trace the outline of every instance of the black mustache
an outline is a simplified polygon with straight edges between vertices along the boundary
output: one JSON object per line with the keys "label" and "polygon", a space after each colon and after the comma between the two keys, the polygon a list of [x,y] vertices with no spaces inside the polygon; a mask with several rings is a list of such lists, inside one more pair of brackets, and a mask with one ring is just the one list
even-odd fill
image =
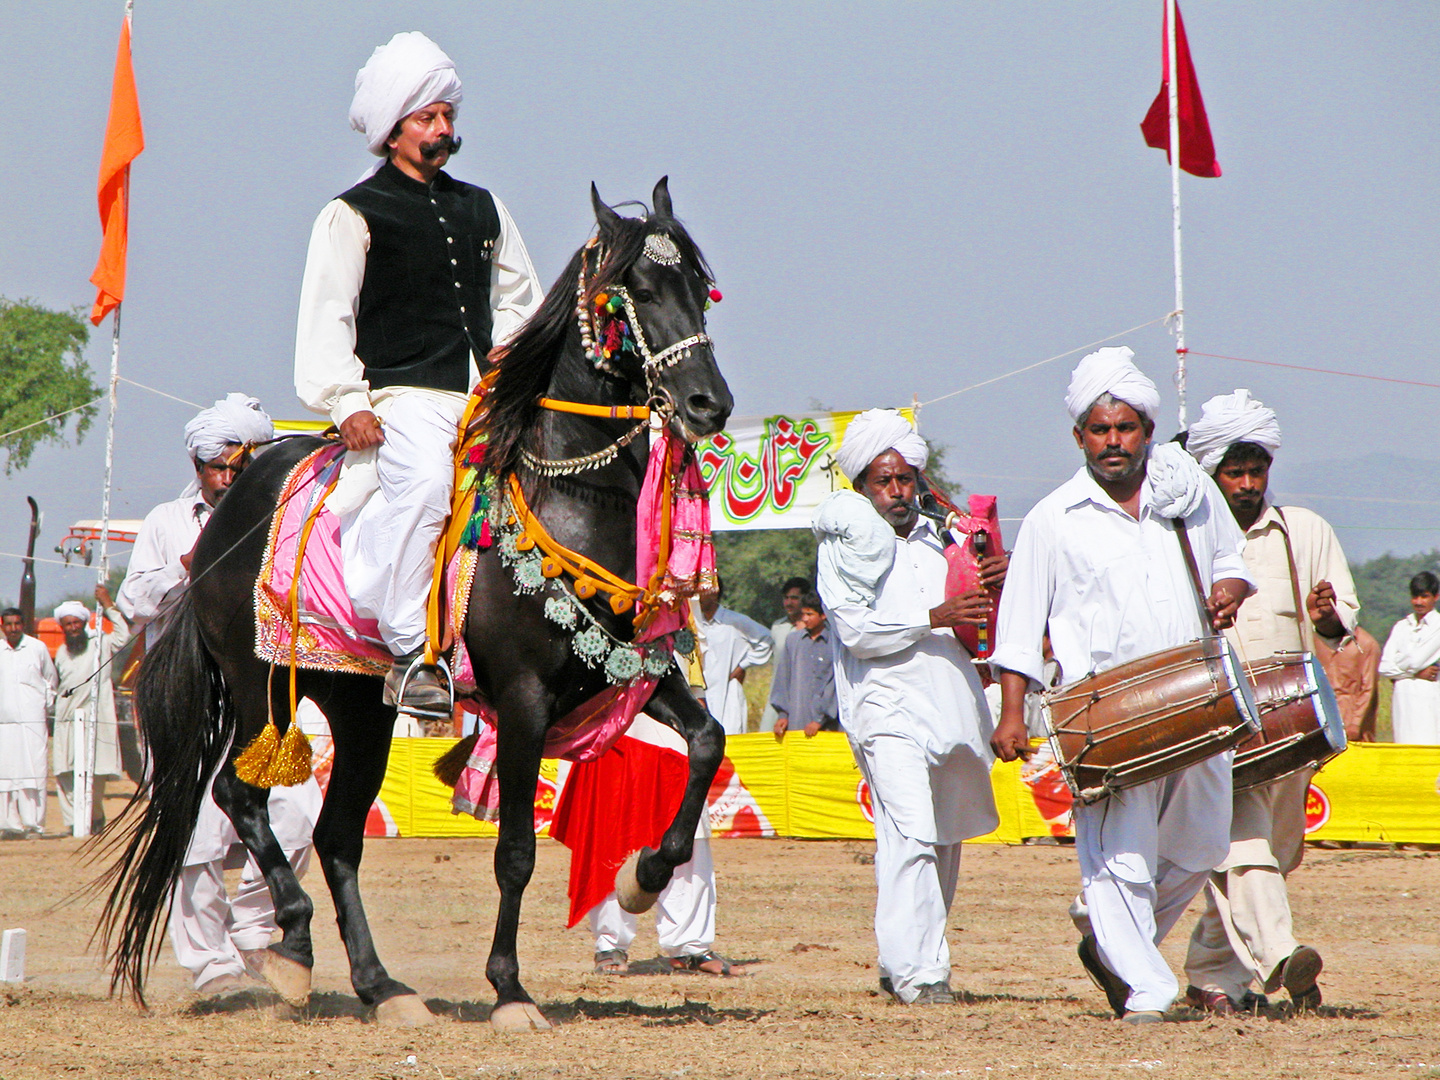
{"label": "black mustache", "polygon": [[452,156],[460,150],[463,141],[461,137],[456,136],[442,135],[437,141],[429,143],[422,143],[419,149],[422,156],[428,161],[433,160],[443,153],[447,153]]}
{"label": "black mustache", "polygon": [[1099,454],[1099,460],[1105,460],[1115,458],[1122,458],[1128,460],[1133,459],[1134,455],[1122,449],[1105,450],[1100,456]]}

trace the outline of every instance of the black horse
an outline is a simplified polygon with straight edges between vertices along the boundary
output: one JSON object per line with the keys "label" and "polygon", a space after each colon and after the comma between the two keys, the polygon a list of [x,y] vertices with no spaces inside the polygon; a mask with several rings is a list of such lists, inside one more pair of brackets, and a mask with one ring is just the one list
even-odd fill
{"label": "black horse", "polygon": [[[542,409],[539,398],[618,406],[650,404],[676,434],[691,442],[721,430],[734,404],[703,328],[712,281],[704,258],[672,212],[666,179],[653,192],[654,213],[645,218],[623,218],[592,193],[599,235],[576,253],[542,305],[505,351],[488,400],[488,472],[502,480],[516,474],[532,510],[556,540],[628,581],[635,567],[637,502],[647,462],[646,436],[624,441],[635,422]],[[123,849],[108,875],[111,890],[98,928],[112,963],[112,990],[125,986],[140,1000],[207,783],[266,876],[283,936],[265,957],[265,977],[286,1002],[302,1005],[310,992],[312,906],[268,826],[267,792],[237,779],[233,759],[265,726],[271,710],[282,727],[288,714],[287,677],[256,657],[253,592],[280,487],[294,466],[323,441],[289,439],[261,453],[231,487],[200,537],[191,566],[192,585],[144,663],[136,691],[137,712],[153,764],[151,778],[117,824]],[[495,858],[500,908],[486,974],[498,994],[491,1024],[506,1030],[549,1027],[520,982],[516,940],[521,900],[534,864],[533,801],[547,728],[608,685],[605,674],[577,658],[570,632],[545,616],[545,593],[523,594],[496,547],[480,551],[465,634],[480,693],[497,711],[500,829]],[[312,698],[330,719],[335,764],[313,842],[332,894],[356,992],[384,1021],[417,1025],[434,1019],[413,989],[390,977],[375,951],[357,885],[364,821],[385,774],[395,711],[381,702],[381,681],[364,675],[300,671],[299,694]],[[689,777],[682,805],[657,850],[641,852],[616,878],[623,902],[638,911],[647,908],[677,866],[688,860],[707,789],[723,755],[724,733],[698,703],[673,664],[661,678],[645,710],[683,735],[689,747]],[[608,356],[582,327],[601,292],[622,298],[634,341]],[[607,633],[624,642],[633,638],[632,613],[615,614],[598,594],[584,606]]]}

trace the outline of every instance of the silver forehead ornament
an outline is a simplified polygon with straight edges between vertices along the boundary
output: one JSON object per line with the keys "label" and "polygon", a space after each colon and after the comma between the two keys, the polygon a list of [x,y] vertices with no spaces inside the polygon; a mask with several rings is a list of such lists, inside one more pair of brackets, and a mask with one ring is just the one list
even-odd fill
{"label": "silver forehead ornament", "polygon": [[644,242],[643,254],[657,264],[669,267],[678,265],[681,261],[681,253],[673,239],[663,233],[652,233],[647,236]]}

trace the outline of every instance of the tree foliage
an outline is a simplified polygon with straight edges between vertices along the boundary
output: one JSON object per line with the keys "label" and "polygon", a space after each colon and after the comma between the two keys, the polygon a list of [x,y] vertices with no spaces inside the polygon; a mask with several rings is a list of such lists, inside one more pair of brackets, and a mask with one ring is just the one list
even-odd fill
{"label": "tree foliage", "polygon": [[1382,643],[1396,622],[1411,613],[1409,582],[1414,575],[1426,569],[1440,574],[1440,548],[1429,552],[1399,557],[1388,554],[1362,563],[1352,564],[1351,569],[1361,607],[1360,619],[1361,625]]}
{"label": "tree foliage", "polygon": [[26,466],[35,447],[46,440],[68,445],[67,426],[74,421],[73,434],[77,444],[97,414],[94,404],[64,416],[58,415],[92,402],[102,393],[94,383],[82,353],[89,339],[89,325],[78,312],[54,312],[29,301],[12,301],[0,296],[0,433],[17,432],[0,440],[6,474]]}

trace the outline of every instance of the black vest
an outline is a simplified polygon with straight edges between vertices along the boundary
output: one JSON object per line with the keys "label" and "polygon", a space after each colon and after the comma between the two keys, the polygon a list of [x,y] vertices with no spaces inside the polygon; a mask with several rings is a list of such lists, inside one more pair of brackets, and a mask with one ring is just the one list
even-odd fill
{"label": "black vest", "polygon": [[490,289],[493,253],[501,228],[490,192],[439,173],[431,185],[413,179],[388,162],[375,174],[338,197],[364,217],[371,237],[356,319],[356,351],[372,389],[399,385],[468,392],[470,351],[482,365],[491,346],[492,320]]}

